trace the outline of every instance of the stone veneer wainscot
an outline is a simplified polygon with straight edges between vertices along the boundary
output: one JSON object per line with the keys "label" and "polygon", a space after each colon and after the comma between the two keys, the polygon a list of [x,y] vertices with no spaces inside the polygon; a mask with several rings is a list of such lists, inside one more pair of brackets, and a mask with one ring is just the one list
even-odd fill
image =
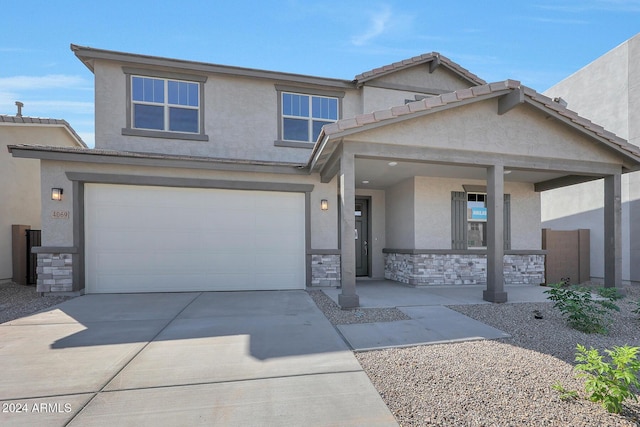
{"label": "stone veneer wainscot", "polygon": [[[420,251],[409,251],[397,252],[385,250],[385,278],[414,286],[443,285],[461,285],[470,284],[485,285],[487,280],[486,263],[486,253],[447,253]],[[506,285],[538,285],[545,282],[545,271],[544,267],[545,257],[543,251],[534,251],[530,253],[504,254],[504,280]]]}
{"label": "stone veneer wainscot", "polygon": [[341,277],[340,254],[313,254],[311,257],[311,286],[340,286],[341,282]]}
{"label": "stone veneer wainscot", "polygon": [[72,264],[74,256],[70,253],[61,253],[39,252],[37,255],[37,283],[36,292],[68,292],[72,291],[73,285],[73,276],[72,278],[73,269]]}

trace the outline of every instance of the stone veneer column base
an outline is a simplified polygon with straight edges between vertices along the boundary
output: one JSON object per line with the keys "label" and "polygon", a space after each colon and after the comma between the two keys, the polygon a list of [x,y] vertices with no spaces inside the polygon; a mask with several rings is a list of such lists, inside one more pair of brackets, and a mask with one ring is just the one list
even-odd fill
{"label": "stone veneer column base", "polygon": [[[445,285],[486,285],[487,276],[486,269],[486,254],[426,253],[404,253],[390,252],[385,254],[385,278],[414,286]],[[504,256],[504,280],[506,285],[538,285],[544,282],[544,266],[545,254],[509,254]]]}
{"label": "stone veneer column base", "polygon": [[71,292],[73,289],[73,280],[72,276],[73,270],[72,264],[73,254],[69,253],[50,253],[45,252],[41,253],[37,253],[37,283],[36,292]]}
{"label": "stone veneer column base", "polygon": [[341,285],[341,271],[340,267],[341,258],[339,254],[313,254],[311,257],[311,286],[332,286],[336,287]]}

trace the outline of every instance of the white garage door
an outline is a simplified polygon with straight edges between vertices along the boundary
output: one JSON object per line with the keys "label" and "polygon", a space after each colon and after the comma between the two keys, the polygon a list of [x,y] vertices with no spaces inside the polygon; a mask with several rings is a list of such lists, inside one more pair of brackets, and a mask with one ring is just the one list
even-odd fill
{"label": "white garage door", "polygon": [[304,289],[305,285],[305,250],[304,193],[184,188],[95,184],[85,184],[85,244],[86,292],[94,293],[236,290]]}

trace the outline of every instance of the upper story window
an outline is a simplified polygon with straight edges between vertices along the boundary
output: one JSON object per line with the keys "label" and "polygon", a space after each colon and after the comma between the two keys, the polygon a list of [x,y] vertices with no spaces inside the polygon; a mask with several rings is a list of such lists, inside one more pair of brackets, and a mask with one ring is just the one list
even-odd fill
{"label": "upper story window", "polygon": [[208,141],[208,136],[204,134],[204,86],[208,77],[183,73],[123,67],[123,71],[126,75],[127,105],[126,127],[122,129],[123,135],[173,139],[195,140]]}
{"label": "upper story window", "polygon": [[177,132],[199,133],[200,126],[199,121],[199,83],[137,76],[131,76],[132,102],[132,118],[133,128]]}
{"label": "upper story window", "polygon": [[274,145],[279,146],[305,148],[310,148],[317,139],[323,126],[338,121],[341,116],[342,100],[345,94],[341,91],[327,90],[323,89],[276,85],[276,90],[278,94],[278,139]]}
{"label": "upper story window", "polygon": [[282,92],[282,119],[283,139],[291,141],[311,142],[315,142],[319,134],[322,127],[326,124],[334,122],[338,119],[338,99],[336,98]]}

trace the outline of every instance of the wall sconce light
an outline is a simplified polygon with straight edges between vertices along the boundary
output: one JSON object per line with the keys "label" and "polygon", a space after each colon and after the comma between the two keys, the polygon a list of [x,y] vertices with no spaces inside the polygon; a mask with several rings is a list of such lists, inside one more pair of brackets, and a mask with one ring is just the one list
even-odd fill
{"label": "wall sconce light", "polygon": [[61,201],[62,199],[63,189],[61,188],[52,188],[51,191],[51,199],[57,201]]}
{"label": "wall sconce light", "polygon": [[322,199],[321,202],[321,210],[325,211],[328,210],[328,200],[326,199]]}

